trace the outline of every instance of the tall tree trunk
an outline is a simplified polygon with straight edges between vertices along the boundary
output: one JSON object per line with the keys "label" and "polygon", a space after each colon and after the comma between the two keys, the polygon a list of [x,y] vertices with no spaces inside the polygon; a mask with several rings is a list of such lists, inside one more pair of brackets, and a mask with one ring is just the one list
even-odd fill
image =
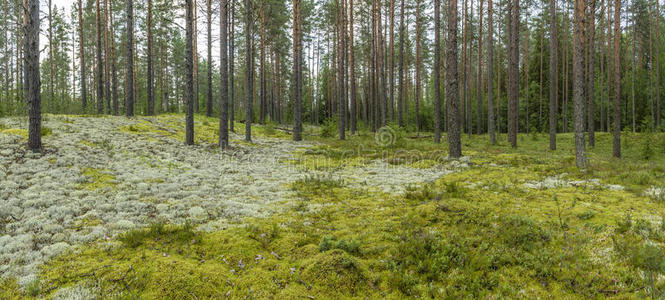
{"label": "tall tree trunk", "polygon": [[[207,39],[207,62],[208,66],[207,71],[207,89],[206,112],[206,117],[212,117],[212,78],[212,15],[212,11],[211,4],[212,0],[206,0]],[[220,24],[228,21],[226,20],[220,20]],[[220,64],[220,69],[223,69],[226,67],[221,65]],[[220,13],[220,17],[225,15]],[[220,25],[220,29],[225,26]],[[223,0],[219,1],[222,2],[226,2]],[[225,55],[222,52],[221,56]],[[220,132],[220,139],[221,137],[221,130]],[[219,5],[225,5],[223,3]],[[226,71],[222,70],[222,73]],[[222,34],[220,31],[220,35]]]}
{"label": "tall tree trunk", "polygon": [[476,113],[477,125],[477,134],[482,134],[482,103],[483,99],[482,80],[482,32],[483,28],[482,24],[483,8],[483,0],[478,0],[479,4],[478,17],[479,21],[478,32],[478,47],[477,86],[477,109]]}
{"label": "tall tree trunk", "polygon": [[[338,1],[338,17],[337,21],[338,41],[337,69],[338,75],[337,79],[338,81],[337,85],[338,93],[337,111],[338,119],[338,132],[340,140],[345,140],[345,104],[344,89],[345,79],[344,54],[345,50],[344,43],[345,28],[344,21],[344,7],[343,0],[341,4]],[[298,83],[301,79],[301,73],[298,76]],[[301,55],[299,52],[297,58],[299,61]],[[299,35],[293,35],[299,39]],[[301,96],[299,91],[296,95]],[[297,99],[296,103],[298,103]]]}
{"label": "tall tree trunk", "polygon": [[193,86],[194,108],[194,112],[198,114],[200,109],[199,100],[199,94],[198,67],[199,63],[198,52],[198,19],[197,0],[192,0],[193,4],[193,26],[193,35],[192,39],[193,47]]}
{"label": "tall tree trunk", "polygon": [[[468,76],[469,76],[467,67],[468,61],[468,44],[469,40],[468,35],[468,2],[471,0],[464,0],[464,14],[463,25],[462,66],[463,71],[461,75],[462,79],[462,102],[461,106],[462,112],[461,129],[462,131],[466,130],[470,130],[470,124],[468,124],[468,120],[467,116],[469,113],[467,95],[468,97]],[[469,135],[470,138],[470,132]]]}
{"label": "tall tree trunk", "polygon": [[613,156],[619,158],[621,157],[621,150],[620,131],[621,123],[620,100],[620,81],[621,77],[620,70],[620,24],[621,0],[615,0],[614,15],[614,92],[613,113],[614,117],[613,132]]}
{"label": "tall tree trunk", "polygon": [[[228,9],[229,5],[228,0],[221,0],[220,3],[220,95],[220,113],[218,146],[222,149],[227,148],[229,144],[228,129],[228,88],[229,84],[228,75],[228,52],[227,48],[228,40],[227,34],[228,30]],[[209,71],[212,65],[211,42],[211,13],[210,4],[211,0],[208,0],[208,55]],[[212,113],[212,99],[211,82],[212,78],[210,70],[208,74],[208,100],[207,104],[208,108],[207,112]]]}
{"label": "tall tree trunk", "polygon": [[440,0],[434,0],[434,32],[435,36],[434,49],[433,83],[434,95],[434,143],[440,143],[441,135],[441,108],[440,85],[439,65],[441,64],[440,57]]}
{"label": "tall tree trunk", "polygon": [[127,63],[127,67],[125,83],[126,106],[125,108],[127,117],[131,117],[134,116],[134,84],[133,86],[134,78],[134,31],[133,0],[127,0],[127,28],[127,58],[126,56]]}
{"label": "tall tree trunk", "polygon": [[596,0],[590,0],[588,19],[589,21],[587,39],[588,55],[587,94],[588,101],[587,106],[587,127],[589,143],[589,147],[595,147],[595,91],[594,82],[595,78],[594,71],[595,33],[595,14]]}
{"label": "tall tree trunk", "polygon": [[457,17],[458,13],[457,6],[457,0],[449,0],[448,5],[448,34],[446,60],[447,72],[446,77],[447,85],[446,89],[447,107],[447,126],[448,130],[447,137],[449,145],[449,157],[458,159],[461,155],[461,142],[459,126],[459,115],[458,108],[459,104],[458,81],[458,73],[457,68],[458,64],[457,27]]}
{"label": "tall tree trunk", "polygon": [[487,97],[488,101],[488,130],[491,144],[495,145],[496,143],[495,124],[494,107],[493,99],[494,95],[494,69],[494,42],[493,15],[493,0],[488,0],[488,46],[488,52],[487,56],[488,64],[488,93]]}
{"label": "tall tree trunk", "polygon": [[110,47],[111,81],[111,92],[113,111],[113,115],[118,115],[119,106],[118,101],[117,76],[116,68],[115,51],[115,40],[113,20],[113,9],[112,5],[113,1],[109,0],[106,0],[108,9],[109,16],[109,27],[110,43],[109,47]]}
{"label": "tall tree trunk", "polygon": [[247,98],[245,112],[246,116],[245,121],[245,140],[250,143],[251,139],[251,132],[252,112],[253,90],[254,90],[253,83],[253,63],[252,40],[253,40],[252,25],[253,20],[252,15],[252,4],[251,0],[245,0],[245,46],[246,84],[245,89]]}
{"label": "tall tree trunk", "polygon": [[193,26],[194,21],[193,18],[194,8],[192,4],[193,0],[186,0],[186,44],[185,55],[186,77],[185,97],[186,99],[186,131],[185,144],[190,145],[194,145],[194,120],[193,116],[194,112],[194,66],[193,41],[194,31]]}
{"label": "tall tree trunk", "polygon": [[508,112],[509,126],[509,140],[513,148],[517,147],[518,117],[519,80],[519,0],[510,0],[511,7],[509,13],[510,24],[509,29],[509,58],[508,63],[509,67],[508,74],[508,94],[509,108]]}
{"label": "tall tree trunk", "polygon": [[405,65],[405,53],[404,49],[405,37],[405,26],[404,22],[405,6],[405,0],[400,0],[400,26],[399,30],[400,34],[399,49],[399,55],[400,59],[399,66],[399,86],[398,109],[398,124],[400,127],[404,126],[403,115],[404,110],[403,106],[406,100],[406,91],[405,87],[406,83],[404,79]]}
{"label": "tall tree trunk", "polygon": [[556,0],[549,0],[550,20],[550,27],[549,34],[550,32],[549,42],[550,46],[549,69],[549,132],[550,142],[549,144],[550,150],[556,150],[557,117],[558,107],[557,109],[558,79],[558,74],[557,69],[558,65],[557,56],[557,35],[556,12]]}
{"label": "tall tree trunk", "polygon": [[421,94],[421,66],[422,62],[421,47],[421,0],[417,0],[416,3],[416,36],[415,40],[416,50],[416,72],[415,77],[416,81],[415,92],[415,115],[416,127],[418,133],[421,128],[419,117],[420,110]]}
{"label": "tall tree trunk", "polygon": [[235,38],[234,40],[235,32],[235,0],[230,0],[229,27],[230,36],[229,41],[229,95],[230,102],[228,106],[229,106],[229,129],[231,132],[235,132],[234,127],[235,103],[234,85],[235,79],[234,75],[235,57]]}
{"label": "tall tree trunk", "polygon": [[152,0],[148,0],[147,21],[147,60],[147,115],[154,115],[154,108],[155,104],[153,92],[154,87],[154,83],[153,79],[154,75],[153,71],[152,54],[153,39],[152,34]]}
{"label": "tall tree trunk", "polygon": [[[293,89],[295,98],[294,105],[294,121],[293,140],[298,141],[302,140],[302,84],[301,86],[302,78],[302,51],[301,10],[302,0],[293,0],[293,33],[294,65],[293,69],[294,75],[294,89]],[[342,132],[343,130],[343,124],[341,124]]]}
{"label": "tall tree trunk", "polygon": [[260,46],[261,50],[260,55],[260,69],[259,73],[260,79],[260,117],[259,121],[261,124],[265,124],[266,110],[266,72],[266,48],[265,33],[266,29],[265,10],[264,8],[261,8],[260,15],[261,13],[261,29]]}
{"label": "tall tree trunk", "polygon": [[586,169],[587,163],[584,129],[585,118],[584,109],[584,66],[583,62],[584,50],[584,21],[586,4],[586,0],[575,0],[574,23],[574,40],[573,44],[574,48],[573,55],[573,90],[574,112],[575,144],[576,164],[579,169]]}
{"label": "tall tree trunk", "polygon": [[41,85],[40,81],[39,46],[39,28],[40,24],[39,9],[39,0],[29,0],[25,8],[27,16],[24,25],[24,31],[25,35],[24,42],[25,62],[24,60],[26,84],[24,88],[25,97],[29,105],[29,118],[28,141],[28,146],[30,150],[36,153],[40,152],[42,147],[41,134]]}
{"label": "tall tree trunk", "polygon": [[656,99],[655,97],[656,105],[656,116],[655,125],[658,131],[661,127],[661,119],[662,115],[661,104],[661,96],[660,89],[661,85],[660,72],[661,66],[660,68],[661,46],[661,18],[660,5],[659,0],[657,0],[655,5],[656,15],[658,16],[656,22],[656,41],[655,39],[656,47],[656,61],[655,65],[656,71],[655,89]]}
{"label": "tall tree trunk", "polygon": [[104,0],[104,24],[103,22],[104,30],[104,72],[104,76],[107,81],[104,86],[105,86],[104,93],[105,91],[106,107],[106,113],[110,115],[112,113],[111,102],[111,84],[108,82],[111,81],[110,70],[110,64],[109,41],[109,8],[108,1]]}
{"label": "tall tree trunk", "polygon": [[86,86],[85,63],[84,41],[83,32],[83,26],[82,9],[83,11],[82,4],[82,0],[78,0],[78,18],[79,42],[79,57],[80,61],[81,85],[81,95],[82,107],[85,112],[87,105],[87,92]]}
{"label": "tall tree trunk", "polygon": [[[349,0],[349,20],[350,18],[349,32],[350,36],[349,41],[349,48],[350,60],[349,64],[350,86],[350,126],[351,134],[354,135],[357,129],[356,118],[357,110],[356,87],[355,71],[354,50],[354,27],[353,0]],[[318,47],[317,49],[317,55],[318,53]]]}
{"label": "tall tree trunk", "polygon": [[389,85],[390,97],[389,101],[390,101],[391,120],[394,121],[395,119],[395,107],[394,103],[395,97],[394,98],[395,70],[394,43],[394,22],[395,0],[390,0],[390,21],[389,44],[388,52],[389,56],[389,79],[390,83]]}
{"label": "tall tree trunk", "polygon": [[545,24],[545,7],[543,3],[542,10],[542,22],[540,43],[539,68],[540,66],[539,77],[539,97],[538,128],[538,132],[541,133],[543,132],[543,122],[542,118],[543,102],[543,63],[544,57],[543,59],[544,46]]}
{"label": "tall tree trunk", "polygon": [[[54,68],[53,37],[52,12],[52,0],[48,0],[48,20],[49,26],[48,30],[49,46],[49,101],[52,109],[55,107],[54,102],[55,101],[53,84],[54,86],[54,73],[53,66]],[[52,111],[54,114],[55,112],[53,109]]]}
{"label": "tall tree trunk", "polygon": [[103,112],[104,97],[103,96],[104,87],[103,74],[104,70],[103,66],[102,47],[102,19],[101,15],[100,4],[101,0],[96,0],[96,54],[97,58],[96,83],[96,87],[97,95],[96,93],[97,101],[97,114],[102,114]]}

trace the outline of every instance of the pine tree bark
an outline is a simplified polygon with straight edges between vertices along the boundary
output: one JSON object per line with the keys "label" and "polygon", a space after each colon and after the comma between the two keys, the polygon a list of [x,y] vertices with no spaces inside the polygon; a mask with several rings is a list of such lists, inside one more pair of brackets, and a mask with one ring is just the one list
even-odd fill
{"label": "pine tree bark", "polygon": [[228,106],[229,106],[229,129],[231,132],[235,132],[234,127],[235,103],[234,90],[234,85],[235,79],[234,75],[235,57],[235,38],[234,40],[235,32],[235,0],[230,0],[229,23],[229,65],[229,98],[230,102]]}
{"label": "pine tree bark", "polygon": [[103,75],[104,69],[103,65],[102,48],[102,19],[101,15],[100,4],[101,0],[96,0],[96,54],[97,58],[96,79],[97,114],[102,114],[103,112],[104,99],[103,95],[104,87]]}
{"label": "pine tree bark", "polygon": [[434,0],[434,32],[435,36],[434,49],[433,83],[434,95],[434,143],[440,143],[441,135],[441,108],[440,85],[439,65],[441,64],[440,57],[440,0]]}
{"label": "pine tree bark", "polygon": [[294,93],[295,97],[294,106],[294,120],[293,141],[302,141],[302,84],[301,86],[302,78],[302,47],[301,10],[302,0],[293,0],[293,32],[294,64],[293,68],[294,80]]}
{"label": "pine tree bark", "polygon": [[399,30],[400,34],[399,41],[399,55],[400,59],[399,66],[399,86],[398,109],[398,124],[400,127],[404,127],[403,114],[404,110],[403,105],[406,100],[406,91],[405,87],[406,83],[404,79],[405,65],[405,50],[404,52],[405,44],[405,26],[404,22],[405,6],[405,0],[400,0],[400,26]]}
{"label": "pine tree bark", "polygon": [[488,52],[487,56],[488,64],[488,93],[487,97],[488,101],[488,131],[491,144],[496,145],[495,123],[494,108],[494,69],[494,42],[493,15],[493,0],[488,0]]}
{"label": "pine tree bark", "polygon": [[477,124],[476,122],[477,128],[476,133],[481,135],[482,131],[482,104],[483,100],[482,79],[482,33],[483,27],[482,23],[483,11],[483,0],[478,0],[479,4],[478,17],[479,22],[478,31],[478,44],[477,79],[477,107],[476,114]]}
{"label": "pine tree bark", "polygon": [[28,147],[33,152],[37,153],[41,152],[42,147],[41,134],[41,84],[40,80],[39,43],[39,28],[40,24],[39,9],[39,0],[28,0],[25,8],[27,16],[24,25],[24,50],[25,84],[24,91],[29,107]]}
{"label": "pine tree bark", "polygon": [[[350,36],[349,41],[349,48],[350,60],[349,64],[350,86],[350,126],[351,134],[354,135],[357,129],[357,110],[356,87],[355,69],[354,52],[354,27],[353,0],[349,0],[349,21],[350,19],[349,32]],[[318,53],[318,47],[317,49],[317,55]]]}
{"label": "pine tree bark", "polygon": [[457,17],[458,13],[457,4],[457,0],[448,0],[448,20],[447,25],[448,29],[446,61],[447,69],[446,80],[447,87],[445,88],[447,101],[447,127],[448,129],[447,138],[449,145],[449,157],[458,159],[461,155],[461,141],[459,123],[459,110],[458,73],[457,69],[458,65],[458,51],[457,40],[458,36],[457,27]]}
{"label": "pine tree bark", "polygon": [[587,38],[588,56],[587,65],[588,63],[587,86],[587,97],[588,101],[587,106],[587,120],[588,142],[590,147],[595,147],[595,86],[594,88],[595,78],[594,72],[595,68],[594,63],[595,41],[595,14],[596,0],[591,0],[588,5],[589,9],[588,19],[589,21]]}
{"label": "pine tree bark", "polygon": [[620,31],[620,24],[621,0],[615,0],[614,15],[614,90],[613,113],[614,117],[613,132],[613,156],[619,158],[621,157],[621,142],[620,138],[621,124],[620,99],[620,82],[621,78],[620,69],[620,38],[621,40]]}
{"label": "pine tree bark", "polygon": [[[212,11],[211,4],[212,0],[206,0],[207,39],[207,62],[208,66],[207,71],[207,88],[206,111],[206,117],[212,117],[212,63]],[[227,21],[226,19],[224,20],[220,20],[220,24]],[[224,15],[220,13],[221,17]],[[221,65],[220,69],[224,67]],[[219,2],[225,2],[223,0]],[[221,30],[222,25],[220,25]],[[220,5],[224,5],[223,3]],[[221,130],[220,133],[221,136]]]}
{"label": "pine tree bark", "polygon": [[113,9],[111,0],[106,0],[109,13],[109,30],[110,48],[111,82],[111,92],[113,111],[113,115],[118,115],[119,109],[118,97],[117,80],[116,64],[115,55],[115,40],[113,20]]}
{"label": "pine tree bark", "polygon": [[192,7],[193,13],[193,33],[192,41],[193,45],[193,86],[194,108],[194,112],[198,114],[200,110],[199,99],[199,95],[198,66],[199,62],[198,53],[198,19],[197,0],[192,0],[193,8]]}
{"label": "pine tree bark", "polygon": [[415,111],[416,131],[419,132],[421,128],[420,123],[419,116],[420,112],[421,92],[421,64],[422,66],[421,43],[421,0],[416,0],[416,22],[415,26],[416,30],[416,36],[415,40],[416,50],[416,72],[415,77],[416,81],[415,92]]}
{"label": "pine tree bark", "polygon": [[55,101],[53,84],[54,86],[54,72],[53,68],[54,66],[53,43],[53,36],[52,13],[52,0],[48,0],[48,20],[49,26],[48,30],[49,46],[49,102],[54,109],[54,101]]}
{"label": "pine tree bark", "polygon": [[252,27],[252,4],[251,0],[245,0],[245,42],[245,56],[246,74],[245,72],[246,84],[245,89],[246,93],[245,114],[246,114],[245,121],[245,139],[247,142],[251,142],[251,133],[252,113],[253,91],[254,90],[253,83],[253,61],[252,42],[253,38]]}
{"label": "pine tree bark", "polygon": [[556,0],[549,0],[550,20],[550,27],[549,34],[550,32],[549,43],[550,48],[549,59],[549,139],[549,144],[550,150],[556,150],[557,119],[557,115],[558,107],[557,109],[558,79],[558,74],[557,69],[558,65],[557,56],[557,36],[556,13]]}
{"label": "pine tree bark", "polygon": [[194,111],[194,68],[193,39],[194,34],[193,23],[194,23],[193,16],[193,0],[186,0],[186,42],[185,55],[186,77],[186,85],[185,89],[186,103],[186,128],[185,145],[194,145],[194,121],[193,117]]}
{"label": "pine tree bark", "polygon": [[259,70],[260,76],[260,104],[259,113],[260,117],[259,121],[261,124],[265,124],[266,110],[267,105],[266,88],[266,47],[265,34],[266,26],[265,13],[265,9],[261,7],[260,15],[261,13],[261,24],[260,49],[261,47],[260,56],[260,66]]}
{"label": "pine tree bark", "polygon": [[[227,46],[228,42],[228,38],[227,34],[228,30],[228,11],[229,5],[228,0],[221,0],[220,3],[220,110],[219,135],[218,146],[222,149],[229,147],[228,126],[228,88],[229,84],[228,75],[228,51]],[[211,69],[212,56],[211,53],[211,13],[210,4],[211,0],[208,0],[208,54],[209,70]],[[208,108],[207,112],[212,114],[212,95],[211,84],[212,76],[210,70],[208,76],[208,100],[207,104]]]}
{"label": "pine tree bark", "polygon": [[508,112],[509,126],[509,140],[513,148],[517,148],[518,116],[519,81],[519,0],[510,0],[510,5],[509,18],[510,22],[509,31],[509,58],[508,63],[509,67],[508,74],[508,94],[509,108]]}
{"label": "pine tree bark", "polygon": [[153,45],[152,26],[152,0],[148,0],[147,19],[147,55],[146,53],[147,59],[147,115],[154,115],[154,108],[155,104],[153,91],[154,89],[154,73],[153,68],[152,49]]}
{"label": "pine tree bark", "polygon": [[86,85],[85,62],[85,55],[83,41],[84,41],[83,32],[82,4],[82,0],[78,0],[78,18],[79,50],[81,87],[81,98],[82,108],[85,112],[87,105],[87,92]]}
{"label": "pine tree bark", "polygon": [[584,49],[584,20],[585,16],[586,0],[575,0],[574,23],[574,38],[573,45],[574,49],[573,54],[573,89],[575,142],[576,164],[579,169],[586,169],[587,163],[584,129],[585,118],[584,109],[584,82],[585,82],[583,57],[585,52]]}
{"label": "pine tree bark", "polygon": [[388,53],[389,57],[389,82],[390,80],[389,87],[390,96],[389,103],[390,101],[391,120],[393,121],[395,120],[394,89],[395,80],[394,75],[395,71],[394,42],[394,10],[396,0],[390,0],[390,20],[389,43]]}
{"label": "pine tree bark", "polygon": [[135,101],[134,90],[134,23],[133,0],[127,0],[127,6],[126,10],[127,18],[127,51],[126,55],[127,67],[125,83],[125,88],[126,102],[125,109],[127,118],[134,116],[134,99]]}

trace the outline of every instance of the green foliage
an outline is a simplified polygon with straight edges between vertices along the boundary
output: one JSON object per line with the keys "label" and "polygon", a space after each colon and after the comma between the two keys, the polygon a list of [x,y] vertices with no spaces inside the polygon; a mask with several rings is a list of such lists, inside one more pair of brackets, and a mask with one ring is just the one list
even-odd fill
{"label": "green foliage", "polygon": [[144,244],[148,241],[178,243],[190,243],[192,244],[200,242],[201,238],[199,233],[195,232],[191,223],[187,223],[181,226],[173,225],[167,225],[163,223],[156,223],[151,225],[146,229],[138,229],[127,232],[119,236],[118,240],[119,240],[128,247],[132,248],[136,248]]}
{"label": "green foliage", "polygon": [[34,297],[38,296],[41,292],[41,284],[39,279],[35,279],[27,284],[25,287],[25,288],[27,295]]}
{"label": "green foliage", "polygon": [[338,132],[337,123],[334,119],[326,119],[321,127],[321,137],[326,138],[332,138],[337,136],[337,130]]}
{"label": "green foliage", "polygon": [[344,186],[344,181],[340,178],[335,178],[329,173],[324,175],[320,174],[313,175],[309,175],[303,178],[296,180],[292,185],[292,190],[296,191],[303,195],[312,194],[317,195],[323,193],[328,193],[332,190],[336,188],[340,188]]}
{"label": "green foliage", "polygon": [[333,236],[324,236],[319,244],[319,251],[324,252],[334,249],[338,249],[343,250],[352,255],[360,256],[360,247],[361,245],[359,241],[355,240],[344,240],[346,239],[337,240],[337,238]]}

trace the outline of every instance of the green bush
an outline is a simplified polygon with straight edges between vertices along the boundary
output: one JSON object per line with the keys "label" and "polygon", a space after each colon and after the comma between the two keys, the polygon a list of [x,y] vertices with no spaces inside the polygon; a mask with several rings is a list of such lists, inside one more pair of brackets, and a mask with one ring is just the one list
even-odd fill
{"label": "green bush", "polygon": [[337,135],[338,128],[337,127],[337,123],[335,120],[331,119],[326,119],[323,124],[321,128],[321,137],[328,138],[336,137]]}

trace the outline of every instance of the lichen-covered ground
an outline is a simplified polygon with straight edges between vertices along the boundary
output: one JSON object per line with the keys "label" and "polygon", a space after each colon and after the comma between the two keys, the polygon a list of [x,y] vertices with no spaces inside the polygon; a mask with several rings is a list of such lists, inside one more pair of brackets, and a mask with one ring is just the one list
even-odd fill
{"label": "lichen-covered ground", "polygon": [[[559,150],[550,152],[545,134],[519,135],[519,149],[512,149],[504,142],[490,146],[485,135],[463,140],[463,159],[447,160],[446,145],[435,145],[427,133],[409,134],[388,126],[376,134],[363,132],[343,142],[324,135],[330,130],[306,127],[305,142],[292,142],[287,132],[273,125],[253,126],[254,142],[244,142],[241,135],[231,134],[231,150],[217,150],[217,120],[196,116],[196,146],[184,146],[184,118],[181,114],[138,118],[48,115],[45,122],[43,155],[25,152],[26,118],[0,118],[0,298],[92,299],[97,298],[185,299],[218,298],[277,299],[525,297],[529,298],[662,297],[665,286],[665,135],[624,133],[624,160],[611,159],[611,135],[598,133],[596,147],[589,150],[591,166],[584,173],[575,169],[571,134],[559,134]],[[243,123],[236,123],[236,132],[244,133]]]}

